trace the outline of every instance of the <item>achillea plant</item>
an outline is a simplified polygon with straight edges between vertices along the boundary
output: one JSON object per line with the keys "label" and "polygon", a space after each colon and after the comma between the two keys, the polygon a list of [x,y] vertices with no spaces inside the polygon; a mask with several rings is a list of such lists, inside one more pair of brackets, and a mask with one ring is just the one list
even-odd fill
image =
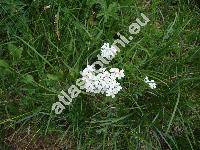
{"label": "achillea plant", "polygon": [[106,96],[112,96],[113,99],[117,93],[122,89],[121,85],[117,81],[117,79],[120,79],[124,77],[124,70],[120,70],[117,68],[112,68],[108,71],[104,68],[99,69],[99,73],[96,73],[95,70],[94,66],[92,66],[88,65],[81,73],[82,77],[81,79],[85,82],[84,87],[85,91],[91,93],[99,93],[106,94]]}

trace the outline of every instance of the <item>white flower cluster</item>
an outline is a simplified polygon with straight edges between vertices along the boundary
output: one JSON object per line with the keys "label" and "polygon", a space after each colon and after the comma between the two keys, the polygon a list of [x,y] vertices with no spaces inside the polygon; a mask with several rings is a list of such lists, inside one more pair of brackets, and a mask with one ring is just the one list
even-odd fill
{"label": "white flower cluster", "polygon": [[111,44],[111,48],[109,43],[104,43],[104,44],[101,48],[101,56],[108,59],[109,60],[113,58],[113,56],[114,58],[117,52],[117,49],[113,46]]}
{"label": "white flower cluster", "polygon": [[98,71],[98,73],[95,72],[96,69],[92,66],[89,65],[81,72],[82,78],[81,78],[84,82],[85,83],[83,87],[86,91],[86,92],[95,93],[99,93],[106,94],[106,96],[112,96],[113,99],[117,93],[122,89],[121,85],[117,81],[117,79],[120,79],[124,77],[124,70],[120,70],[117,68],[112,68],[108,71],[107,72],[106,68],[100,68]]}
{"label": "white flower cluster", "polygon": [[147,76],[146,76],[144,80],[145,83],[149,84],[149,86],[151,89],[155,89],[157,84],[156,84],[154,80],[149,80]]}

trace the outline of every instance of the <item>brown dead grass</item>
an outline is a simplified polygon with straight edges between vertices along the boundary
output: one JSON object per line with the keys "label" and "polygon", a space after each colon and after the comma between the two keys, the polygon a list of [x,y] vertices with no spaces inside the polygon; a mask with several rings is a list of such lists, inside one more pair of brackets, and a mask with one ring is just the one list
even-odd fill
{"label": "brown dead grass", "polygon": [[75,150],[75,147],[72,141],[68,139],[63,139],[65,140],[61,141],[60,142],[58,134],[50,134],[45,136],[31,133],[27,134],[28,133],[20,133],[12,132],[11,130],[7,132],[7,135],[4,141],[5,145],[6,145],[13,150]]}

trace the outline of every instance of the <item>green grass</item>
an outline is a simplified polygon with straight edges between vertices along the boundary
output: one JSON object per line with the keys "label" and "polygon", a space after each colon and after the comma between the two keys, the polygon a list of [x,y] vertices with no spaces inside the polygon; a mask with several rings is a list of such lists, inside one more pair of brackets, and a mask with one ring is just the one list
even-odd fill
{"label": "green grass", "polygon": [[[33,0],[2,0],[0,4],[0,110],[0,149],[13,149],[17,147],[32,149],[37,149],[35,145],[41,145],[41,148],[67,148],[85,150],[94,149],[170,149],[198,150],[200,143],[200,45],[199,20],[200,16],[199,6],[196,1],[188,0],[157,0],[153,1],[143,0],[120,0],[116,1],[106,0],[97,1],[91,0]],[[123,90],[113,99],[100,95],[81,94],[73,102],[72,106],[66,108],[62,115],[56,115],[51,110],[52,104],[58,100],[57,96],[62,90],[66,91],[80,76],[80,72],[86,65],[94,62],[102,44],[106,42],[112,43],[116,37],[116,33],[119,32],[127,37],[129,36],[128,27],[139,17],[142,12],[151,20],[133,39],[116,57],[107,67],[117,67],[125,70],[125,77],[121,82]],[[146,75],[158,83],[157,89],[152,90],[142,81]],[[49,10],[43,7],[50,5]]]}

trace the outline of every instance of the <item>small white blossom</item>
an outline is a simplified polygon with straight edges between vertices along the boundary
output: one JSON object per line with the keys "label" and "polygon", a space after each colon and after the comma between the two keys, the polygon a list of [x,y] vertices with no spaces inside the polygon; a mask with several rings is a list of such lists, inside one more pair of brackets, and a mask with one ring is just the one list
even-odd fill
{"label": "small white blossom", "polygon": [[120,70],[117,68],[112,68],[111,67],[110,72],[115,75],[118,79],[120,79],[124,77],[124,70],[122,70],[124,69]]}
{"label": "small white blossom", "polygon": [[149,84],[149,86],[151,89],[155,89],[157,84],[156,84],[154,80],[149,80],[147,76],[146,76],[144,80],[145,83]]}
{"label": "small white blossom", "polygon": [[104,43],[104,44],[101,48],[101,56],[106,58],[109,59],[114,58],[117,52],[117,49],[113,46],[110,47],[109,43]]}
{"label": "small white blossom", "polygon": [[85,91],[91,93],[99,93],[104,94],[107,96],[111,96],[113,99],[117,93],[122,89],[121,85],[117,81],[117,79],[120,79],[124,77],[124,70],[120,70],[117,68],[112,68],[108,71],[104,68],[99,69],[99,73],[95,73],[95,68],[92,66],[88,65],[81,73],[82,77],[81,79],[85,82],[84,87]]}
{"label": "small white blossom", "polygon": [[44,10],[50,9],[51,5],[47,5],[49,6],[44,6]]}

